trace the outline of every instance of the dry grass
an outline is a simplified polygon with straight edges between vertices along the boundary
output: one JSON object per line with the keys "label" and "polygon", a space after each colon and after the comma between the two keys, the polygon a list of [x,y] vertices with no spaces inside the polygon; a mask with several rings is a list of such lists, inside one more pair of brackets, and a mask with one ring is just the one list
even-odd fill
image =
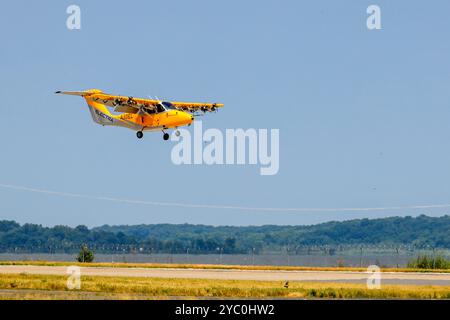
{"label": "dry grass", "polygon": [[21,274],[2,274],[0,278],[0,299],[155,299],[179,297],[204,298],[312,298],[360,299],[364,298],[375,299],[450,299],[450,286],[385,285],[380,290],[369,290],[363,284],[313,282],[309,283],[301,282],[291,282],[288,288],[284,288],[282,282],[274,281],[254,281],[186,279],[138,278],[116,277],[82,277],[81,291],[69,291],[66,286],[67,276],[52,276]]}
{"label": "dry grass", "polygon": [[[214,269],[237,270],[274,270],[297,271],[362,271],[367,271],[367,268],[351,267],[319,267],[297,266],[274,266],[252,265],[225,265],[203,264],[178,264],[148,263],[119,263],[101,262],[87,263],[69,262],[47,261],[0,261],[0,265],[21,265],[44,266],[70,266],[75,265],[85,267],[113,267],[120,268],[170,268],[193,269]],[[381,268],[381,272],[417,272],[426,273],[430,272],[437,273],[450,273],[450,269],[428,269],[406,268]]]}

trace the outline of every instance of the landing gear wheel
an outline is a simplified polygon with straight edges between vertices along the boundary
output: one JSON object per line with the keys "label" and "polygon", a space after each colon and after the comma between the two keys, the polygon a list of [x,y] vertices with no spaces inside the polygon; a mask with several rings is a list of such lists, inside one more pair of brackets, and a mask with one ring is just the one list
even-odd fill
{"label": "landing gear wheel", "polygon": [[143,137],[143,132],[142,131],[138,131],[136,134],[137,138],[140,139]]}
{"label": "landing gear wheel", "polygon": [[178,138],[181,134],[182,133],[178,130],[177,131],[176,129],[175,134]]}
{"label": "landing gear wheel", "polygon": [[164,133],[163,138],[164,140],[168,140],[170,136],[169,135],[168,133]]}

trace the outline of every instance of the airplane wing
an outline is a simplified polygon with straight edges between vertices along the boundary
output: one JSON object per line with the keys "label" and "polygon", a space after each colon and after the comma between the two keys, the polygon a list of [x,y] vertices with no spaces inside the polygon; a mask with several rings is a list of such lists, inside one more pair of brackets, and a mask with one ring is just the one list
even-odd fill
{"label": "airplane wing", "polygon": [[[102,94],[93,94],[88,98],[101,103],[107,106],[114,107],[116,112],[138,113],[144,111],[152,111],[156,110],[158,105],[165,102],[159,100],[138,98],[123,96],[118,96],[101,93]],[[225,105],[216,103],[202,103],[180,102],[170,102],[171,105],[177,109],[190,112],[200,111],[207,112],[212,112]]]}
{"label": "airplane wing", "polygon": [[[163,103],[163,101],[151,99],[136,98],[129,96],[122,96],[106,94],[99,90],[95,89],[84,91],[75,91],[71,92],[67,91],[58,91],[55,93],[74,95],[82,96],[86,98],[103,104],[109,107],[113,107],[116,112],[134,113],[142,115],[146,113],[150,113],[157,110],[157,106]],[[201,111],[206,112],[212,112],[225,105],[218,103],[174,102],[169,102],[173,107],[180,110],[191,112]]]}
{"label": "airplane wing", "polygon": [[208,112],[212,112],[224,106],[223,104],[217,103],[201,103],[181,102],[171,102],[172,105],[178,109],[191,112],[199,111]]}
{"label": "airplane wing", "polygon": [[133,97],[111,95],[102,93],[94,94],[88,97],[94,101],[99,102],[107,106],[115,108],[114,111],[119,112],[133,113],[142,114],[156,110],[156,107],[160,101],[148,99],[135,98]]}

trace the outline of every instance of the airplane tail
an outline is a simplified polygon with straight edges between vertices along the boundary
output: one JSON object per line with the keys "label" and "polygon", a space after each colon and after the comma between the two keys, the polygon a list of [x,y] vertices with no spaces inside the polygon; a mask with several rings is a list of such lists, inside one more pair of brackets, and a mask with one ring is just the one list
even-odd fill
{"label": "airplane tail", "polygon": [[94,121],[95,122],[102,125],[112,125],[116,120],[105,105],[96,102],[89,98],[93,94],[103,93],[102,91],[97,89],[91,89],[84,91],[58,91],[54,93],[59,94],[74,95],[84,97],[89,107],[91,115]]}
{"label": "airplane tail", "polygon": [[95,122],[102,125],[110,125],[114,124],[115,120],[114,116],[113,116],[105,105],[95,102],[87,97],[85,97],[87,103],[89,107],[91,115],[94,121]]}

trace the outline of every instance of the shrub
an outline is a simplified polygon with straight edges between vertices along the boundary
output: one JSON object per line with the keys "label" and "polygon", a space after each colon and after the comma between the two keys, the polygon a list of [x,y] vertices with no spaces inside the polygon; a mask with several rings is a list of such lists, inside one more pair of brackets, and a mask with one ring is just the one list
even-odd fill
{"label": "shrub", "polygon": [[446,260],[443,256],[440,255],[436,256],[420,255],[414,260],[409,261],[407,266],[410,268],[427,269],[450,269],[450,261]]}
{"label": "shrub", "polygon": [[94,259],[94,255],[92,251],[92,250],[89,249],[87,245],[84,244],[81,248],[81,249],[77,257],[77,261],[82,263],[86,262],[88,263],[93,261]]}

